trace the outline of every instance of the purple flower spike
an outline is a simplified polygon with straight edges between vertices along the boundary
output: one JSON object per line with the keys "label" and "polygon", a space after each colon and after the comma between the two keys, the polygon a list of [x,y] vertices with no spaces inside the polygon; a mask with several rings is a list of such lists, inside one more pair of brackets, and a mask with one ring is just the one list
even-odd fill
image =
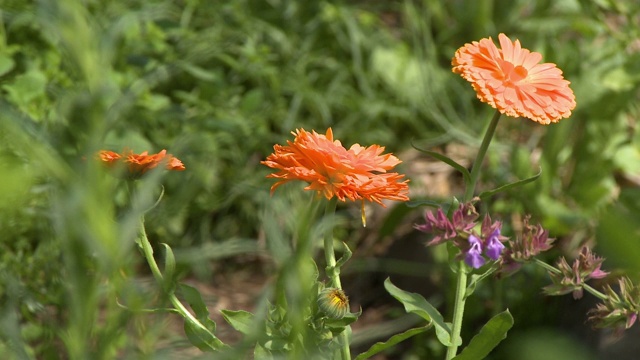
{"label": "purple flower spike", "polygon": [[501,241],[499,240],[500,236],[500,229],[495,229],[488,238],[486,242],[485,253],[490,259],[494,260],[498,260],[500,257],[502,252],[505,247]]}
{"label": "purple flower spike", "polygon": [[474,235],[470,235],[468,240],[470,245],[471,245],[465,256],[464,262],[468,265],[476,269],[481,267],[485,263],[485,259],[482,256],[482,243],[480,239]]}

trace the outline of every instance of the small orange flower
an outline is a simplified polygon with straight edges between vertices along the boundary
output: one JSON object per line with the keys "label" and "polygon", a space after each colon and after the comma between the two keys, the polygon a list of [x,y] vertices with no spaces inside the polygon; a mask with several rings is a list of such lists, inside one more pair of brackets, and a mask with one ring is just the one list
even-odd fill
{"label": "small orange flower", "polygon": [[458,74],[471,83],[481,101],[489,104],[503,114],[515,117],[520,116],[528,118],[541,124],[557,123],[560,119],[569,117],[576,104],[573,92],[569,87],[570,82],[564,79],[561,70],[552,63],[539,63],[543,55],[522,48],[519,41],[512,42],[507,36],[501,33],[498,38],[502,49],[498,49],[491,38],[482,39],[478,42],[467,44],[457,50],[452,61],[453,72]]}
{"label": "small orange flower", "polygon": [[301,180],[310,184],[304,190],[311,190],[323,195],[328,199],[335,197],[344,202],[348,199],[352,201],[363,199],[384,205],[381,200],[385,199],[401,201],[408,201],[408,180],[402,181],[404,175],[386,172],[401,162],[398,158],[390,154],[381,155],[385,148],[377,145],[366,147],[355,144],[348,150],[342,146],[341,142],[333,139],[333,134],[330,127],[324,135],[314,132],[310,133],[301,128],[291,133],[296,136],[293,142],[288,141],[288,146],[274,145],[274,153],[261,163],[279,171],[266,177],[280,179],[271,188],[272,193],[279,186],[287,182],[295,180]]}
{"label": "small orange flower", "polygon": [[129,175],[133,178],[138,178],[145,173],[145,172],[158,166],[158,164],[165,163],[168,170],[182,171],[186,169],[181,161],[170,154],[166,154],[166,149],[156,154],[149,155],[147,151],[137,154],[130,150],[126,150],[121,154],[106,150],[101,150],[98,155],[101,161],[105,163],[108,167],[113,167],[119,164],[123,164],[127,167]]}

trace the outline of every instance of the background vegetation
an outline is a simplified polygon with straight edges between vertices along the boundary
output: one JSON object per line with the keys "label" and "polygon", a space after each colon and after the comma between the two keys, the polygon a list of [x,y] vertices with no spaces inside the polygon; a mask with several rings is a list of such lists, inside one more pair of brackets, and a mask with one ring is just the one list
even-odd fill
{"label": "background vegetation", "polygon": [[[459,179],[445,174],[445,185],[438,181],[430,159],[416,154],[411,145],[433,148],[471,159],[493,109],[477,101],[470,85],[449,70],[454,50],[466,43],[503,32],[557,64],[572,83],[578,105],[572,118],[544,128],[524,119],[503,119],[489,154],[483,185],[487,188],[543,171],[540,180],[499,197],[490,205],[516,233],[523,215],[529,213],[559,239],[555,255],[573,255],[583,243],[597,244],[596,250],[608,258],[604,268],[639,271],[640,135],[637,130],[640,71],[640,4],[625,0],[499,1],[365,1],[347,2],[275,0],[42,1],[4,0],[0,5],[0,331],[0,351],[16,358],[170,358],[195,356],[166,315],[135,312],[159,301],[134,242],[137,224],[134,216],[155,200],[161,181],[167,194],[159,206],[146,216],[150,239],[173,246],[182,275],[205,290],[213,307],[252,307],[270,283],[287,249],[268,244],[285,243],[307,198],[294,183],[270,198],[267,168],[259,164],[277,144],[292,138],[289,132],[301,127],[323,133],[329,126],[345,145],[379,143],[398,155],[411,182],[413,200],[455,196]],[[450,292],[445,255],[422,248],[425,238],[410,229],[424,210],[400,205],[386,209],[370,208],[369,228],[360,229],[358,208],[342,207],[343,237],[356,253],[345,274],[353,309],[364,307],[361,329],[354,327],[354,342],[362,347],[412,322],[382,289],[383,278],[391,276],[400,287],[425,294],[434,303],[445,304]],[[624,339],[611,346],[606,333],[590,329],[584,322],[590,299],[545,298],[539,293],[547,278],[535,269],[479,290],[467,313],[468,331],[505,307],[511,308],[517,324],[493,359],[592,358],[625,358],[624,351],[634,354]],[[142,181],[145,189],[136,208],[128,210],[117,180],[107,176],[93,159],[97,149],[123,150],[156,152],[165,148],[184,162],[188,171],[148,177]],[[431,334],[398,347],[388,358],[423,358],[439,354]]]}

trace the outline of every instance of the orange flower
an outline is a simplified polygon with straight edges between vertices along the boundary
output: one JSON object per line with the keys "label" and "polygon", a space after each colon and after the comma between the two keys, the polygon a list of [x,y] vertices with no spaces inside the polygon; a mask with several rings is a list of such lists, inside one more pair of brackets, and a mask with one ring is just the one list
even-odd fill
{"label": "orange flower", "polygon": [[513,42],[505,35],[501,33],[499,39],[501,49],[497,48],[491,38],[485,39],[465,45],[457,50],[452,61],[453,72],[458,74],[471,83],[476,92],[479,99],[495,108],[503,114],[514,117],[522,116],[542,124],[548,124],[570,116],[576,105],[573,92],[569,87],[570,82],[564,79],[561,70],[552,63],[539,63],[542,58],[540,53],[530,51],[521,47],[519,40]]}
{"label": "orange flower", "polygon": [[130,176],[134,178],[138,178],[147,171],[158,166],[161,163],[166,163],[166,169],[171,170],[180,171],[185,170],[185,167],[181,161],[170,154],[166,154],[166,149],[156,154],[148,155],[147,151],[137,154],[130,150],[126,150],[121,154],[106,150],[101,150],[98,155],[101,161],[110,167],[113,167],[123,163],[127,168]]}
{"label": "orange flower", "polygon": [[355,144],[348,150],[343,147],[340,141],[333,139],[332,129],[328,128],[326,135],[319,134],[314,131],[310,133],[301,128],[291,133],[296,136],[293,142],[288,141],[288,146],[274,145],[274,153],[261,163],[279,171],[266,177],[280,179],[271,188],[272,193],[279,186],[287,182],[295,180],[301,180],[310,184],[304,190],[311,190],[323,195],[328,199],[335,197],[342,201],[364,199],[384,205],[381,200],[386,199],[401,201],[408,201],[408,180],[401,181],[405,175],[387,172],[402,161],[390,154],[381,155],[385,148],[377,145],[366,147]]}

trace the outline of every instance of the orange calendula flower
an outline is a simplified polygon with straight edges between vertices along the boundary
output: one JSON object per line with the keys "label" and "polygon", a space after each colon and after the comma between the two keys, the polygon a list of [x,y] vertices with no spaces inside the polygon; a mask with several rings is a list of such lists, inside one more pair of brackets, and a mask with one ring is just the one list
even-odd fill
{"label": "orange calendula flower", "polygon": [[514,117],[521,116],[543,124],[557,123],[560,119],[569,117],[576,104],[573,92],[569,86],[570,82],[564,79],[561,70],[552,63],[539,63],[543,56],[539,53],[530,51],[521,47],[519,40],[513,42],[505,35],[501,33],[499,39],[501,49],[498,49],[491,38],[487,38],[465,45],[457,50],[452,61],[453,72],[458,74],[471,83],[476,92],[479,99],[495,108],[503,114]]}
{"label": "orange calendula flower", "polygon": [[383,154],[384,147],[376,145],[365,147],[355,144],[347,150],[338,140],[333,141],[333,134],[330,127],[324,135],[314,132],[310,133],[301,128],[292,133],[295,137],[294,142],[288,141],[286,146],[274,145],[274,152],[262,164],[280,171],[266,177],[280,179],[271,188],[272,193],[279,186],[290,181],[297,180],[306,181],[309,185],[304,189],[315,191],[329,199],[335,197],[341,201],[349,200],[353,201],[362,199],[381,204],[383,199],[402,201],[408,201],[408,180],[403,181],[404,175],[387,172],[401,162],[398,158],[390,154]]}
{"label": "orange calendula flower", "polygon": [[181,161],[170,154],[167,154],[165,149],[156,154],[149,155],[147,151],[137,154],[130,150],[126,150],[121,154],[106,150],[101,150],[98,155],[99,159],[107,165],[111,167],[117,166],[121,164],[125,166],[128,170],[129,175],[134,178],[138,178],[147,171],[156,167],[161,163],[165,163],[166,169],[170,170],[181,171],[185,170],[185,167]]}

